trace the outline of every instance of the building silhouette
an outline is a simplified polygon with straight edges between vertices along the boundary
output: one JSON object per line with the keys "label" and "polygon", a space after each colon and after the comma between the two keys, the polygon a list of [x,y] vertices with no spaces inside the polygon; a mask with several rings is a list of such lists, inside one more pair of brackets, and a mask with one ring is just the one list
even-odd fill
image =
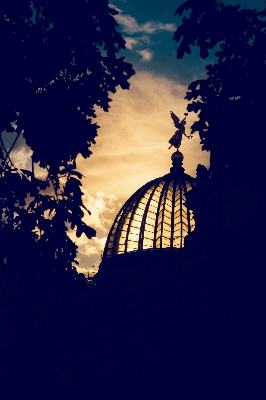
{"label": "building silhouette", "polygon": [[211,174],[204,166],[198,166],[196,179],[186,175],[182,166],[183,155],[177,150],[172,157],[173,165],[169,174],[149,182],[137,191],[120,210],[110,231],[99,271],[87,289],[79,292],[53,289],[29,291],[17,288],[3,295],[2,314],[7,327],[2,336],[2,351],[4,362],[2,369],[2,390],[6,399],[32,398],[37,399],[85,398],[100,399],[207,399],[264,398],[265,394],[265,232],[265,212],[262,176],[253,172],[251,166],[243,165],[242,169],[233,171],[228,168],[218,174]]}

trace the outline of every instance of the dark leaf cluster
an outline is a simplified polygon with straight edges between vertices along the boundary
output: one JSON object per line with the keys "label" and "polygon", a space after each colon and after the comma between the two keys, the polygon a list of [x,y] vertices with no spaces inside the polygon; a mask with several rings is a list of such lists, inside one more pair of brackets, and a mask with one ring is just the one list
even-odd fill
{"label": "dark leaf cluster", "polygon": [[184,54],[191,52],[191,46],[199,46],[202,59],[208,57],[211,49],[215,51],[216,61],[206,67],[207,73],[207,79],[198,80],[190,84],[186,99],[190,101],[187,110],[198,114],[198,120],[192,125],[192,132],[199,132],[203,145],[203,149],[211,151],[211,170],[216,170],[229,166],[235,167],[246,164],[246,154],[255,167],[259,167],[258,161],[262,156],[259,149],[257,154],[252,157],[250,150],[251,143],[259,139],[260,149],[265,147],[265,136],[262,128],[264,124],[264,99],[266,91],[266,11],[260,12],[254,10],[242,9],[238,6],[225,5],[222,0],[207,0],[203,1],[187,0],[177,9],[176,14],[181,15],[185,12],[189,12],[189,16],[182,19],[182,23],[174,34],[174,38],[178,43],[177,58],[182,58]]}
{"label": "dark leaf cluster", "polygon": [[[16,121],[17,136],[13,144],[8,147],[1,136],[0,147],[0,197],[2,214],[1,231],[1,261],[5,271],[14,276],[30,275],[35,278],[47,274],[60,275],[59,269],[73,271],[77,248],[67,235],[68,228],[75,229],[78,237],[83,233],[89,238],[95,235],[95,231],[83,222],[84,212],[89,212],[82,202],[81,173],[76,170],[76,158],[80,154],[87,159],[91,154],[91,145],[95,143],[99,126],[92,119],[96,117],[95,106],[101,107],[104,111],[108,111],[111,100],[108,94],[115,93],[118,85],[125,89],[129,88],[128,80],[134,73],[132,66],[124,61],[124,57],[118,57],[119,51],[125,47],[125,41],[117,31],[117,24],[113,16],[118,12],[109,7],[108,0],[51,1],[51,0],[18,1],[2,0],[0,8],[1,61],[0,82],[1,97],[0,112],[0,132],[8,128],[10,122]],[[31,169],[18,169],[12,159],[12,150],[21,135],[32,152]],[[46,171],[46,177],[41,179],[35,173],[36,164]]]}

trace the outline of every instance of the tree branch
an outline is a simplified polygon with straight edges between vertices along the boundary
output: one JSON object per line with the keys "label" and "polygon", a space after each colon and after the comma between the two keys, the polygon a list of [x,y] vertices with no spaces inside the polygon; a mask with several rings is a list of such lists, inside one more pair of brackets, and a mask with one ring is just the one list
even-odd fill
{"label": "tree branch", "polygon": [[6,157],[5,157],[1,173],[3,172],[5,164],[7,163],[7,160],[9,160],[9,161],[14,168],[15,169],[17,169],[11,159],[9,155],[10,153],[10,151],[7,151],[7,150],[2,139],[2,132],[0,132],[0,141],[1,145],[4,150],[6,154]]}
{"label": "tree branch", "polygon": [[[14,165],[11,160],[10,155],[10,154],[14,147],[18,139],[22,132],[22,130],[19,134],[18,132],[16,138],[14,141],[12,145],[8,151],[6,150],[5,150],[6,152],[6,156],[3,163],[1,174],[2,174],[3,171],[8,159],[10,160],[13,165]],[[1,140],[2,144],[3,143],[2,141],[2,137]],[[5,147],[3,148],[5,149]]]}

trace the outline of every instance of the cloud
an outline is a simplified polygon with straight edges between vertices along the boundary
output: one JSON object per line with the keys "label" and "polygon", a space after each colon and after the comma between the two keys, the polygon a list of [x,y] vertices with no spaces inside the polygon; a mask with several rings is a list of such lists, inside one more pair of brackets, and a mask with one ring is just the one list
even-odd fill
{"label": "cloud", "polygon": [[167,23],[166,24],[154,21],[150,21],[142,25],[140,25],[140,31],[150,34],[156,33],[160,31],[162,31],[175,32],[176,28],[175,24]]}
{"label": "cloud", "polygon": [[107,239],[107,236],[101,238],[93,237],[92,239],[88,239],[84,234],[79,238],[76,239],[75,232],[71,232],[69,235],[72,240],[78,245],[78,255],[77,260],[79,263],[79,265],[75,267],[79,273],[83,273],[86,275],[87,272],[90,271],[94,274],[98,271],[98,267],[100,263],[101,259],[101,254],[103,253],[105,244]]}
{"label": "cloud", "polygon": [[[150,43],[150,39],[148,35],[154,34],[163,31],[174,32],[176,29],[175,25],[170,23],[163,23],[155,21],[148,21],[143,24],[139,24],[136,19],[136,18],[128,14],[123,14],[123,10],[119,9],[112,4],[108,5],[120,13],[114,16],[114,17],[121,27],[123,32],[130,34],[142,33],[146,34],[139,38],[133,37],[125,37],[126,44],[126,48],[131,51],[136,47],[140,46],[144,43]],[[141,55],[141,61],[148,61],[152,60],[153,52],[146,48],[144,49],[138,49],[136,52]]]}
{"label": "cloud", "polygon": [[17,149],[13,150],[12,151],[10,154],[12,161],[16,168],[21,169],[25,169],[29,167],[30,159],[31,161],[32,152],[30,148],[28,147],[24,147],[24,146]]}
{"label": "cloud", "polygon": [[124,11],[118,8],[118,7],[111,3],[110,3],[108,4],[109,8],[115,9],[117,11],[122,13]]}
{"label": "cloud", "polygon": [[[92,213],[90,214],[86,213],[82,219],[84,222],[96,230],[97,230],[97,236],[102,236],[107,234],[109,230],[110,225],[114,219],[118,204],[117,203],[117,199],[114,195],[106,194],[102,192],[97,192],[95,197],[91,196],[85,188],[83,188],[84,195],[83,196],[83,202],[86,207]],[[101,239],[96,238],[88,239],[83,233],[78,239],[76,236],[74,230],[70,230],[68,234],[71,239],[78,245],[81,246],[93,243],[91,246],[94,247],[98,243],[102,243]],[[89,253],[93,253],[93,250],[87,252]]]}
{"label": "cloud", "polygon": [[143,32],[143,33],[152,34],[162,31],[174,32],[176,30],[176,26],[171,23],[163,23],[155,21],[149,21],[144,24],[139,24],[135,18],[128,14],[124,14],[122,10],[112,4],[109,4],[109,7],[114,9],[120,13],[114,16],[114,17],[118,23],[122,26],[122,30],[127,33],[133,34]]}
{"label": "cloud", "polygon": [[132,51],[134,47],[140,43],[140,40],[136,38],[130,37],[124,37],[124,39],[126,42],[126,48]]}
{"label": "cloud", "polygon": [[[9,131],[5,130],[1,132],[1,137],[4,144],[5,149],[8,151],[13,147],[12,151],[9,155],[12,161],[16,168],[21,169],[31,169],[31,161],[32,151],[27,145],[23,135],[21,135],[17,138],[17,131]],[[14,128],[16,120],[14,123],[10,123]],[[15,145],[13,148],[14,141],[16,141]]]}
{"label": "cloud", "polygon": [[129,37],[125,37],[126,45],[125,45],[127,49],[131,50],[132,52],[133,48],[134,47],[138,44],[139,44],[139,40],[135,38]]}
{"label": "cloud", "polygon": [[91,215],[86,214],[83,219],[86,223],[93,227],[94,229],[99,230],[103,233],[107,233],[109,229],[109,226],[112,221],[112,217],[110,220],[110,214],[114,213],[116,209],[116,202],[117,198],[113,194],[109,195],[102,192],[97,192],[95,198],[91,196],[87,190],[83,190],[84,193],[83,198],[83,202],[86,207],[91,211]]}
{"label": "cloud", "polygon": [[[10,157],[14,165],[18,169],[25,169],[31,171],[32,169],[32,160],[31,158],[33,153],[30,147],[27,145],[23,135],[20,135],[13,149],[10,154]],[[13,143],[17,136],[16,132],[9,132],[5,131],[1,132],[2,135],[2,139],[7,150],[9,150],[13,144]],[[47,170],[40,167],[39,162],[34,164],[34,169],[35,177],[45,180],[48,174]]]}
{"label": "cloud", "polygon": [[107,237],[99,238],[95,237],[89,240],[84,235],[80,241],[78,237],[78,241],[77,239],[76,242],[79,246],[79,253],[82,254],[89,256],[97,254],[97,255],[103,252]]}
{"label": "cloud", "polygon": [[[143,45],[144,44],[146,45],[151,43],[149,36],[144,35],[138,38],[128,37],[123,38],[126,40],[126,48],[131,51],[132,51],[137,47],[141,48]],[[152,51],[146,48],[144,49],[139,49],[135,52],[141,55],[141,61],[149,61],[152,59],[153,53]]]}
{"label": "cloud", "polygon": [[173,32],[176,30],[176,26],[174,24],[168,23],[163,23],[155,21],[149,21],[144,24],[138,24],[137,19],[128,14],[123,14],[123,10],[119,10],[120,14],[113,16],[116,20],[121,26],[123,31],[130,34],[140,33],[153,34],[163,31]]}
{"label": "cloud", "polygon": [[141,55],[142,56],[141,61],[150,61],[152,59],[153,53],[148,49],[145,49],[141,50],[137,50],[137,53]]}
{"label": "cloud", "polygon": [[101,253],[103,252],[110,226],[114,220],[118,207],[116,196],[101,192],[97,192],[95,197],[91,196],[87,190],[83,189],[84,194],[83,199],[84,204],[90,211],[92,215],[86,214],[82,220],[97,231],[97,237],[93,237],[92,239],[88,239],[84,233],[78,239],[76,236],[76,230],[69,230],[68,235],[72,241],[78,245],[78,257],[79,265],[76,270],[80,273],[87,273],[89,269],[93,274],[97,272]]}
{"label": "cloud", "polygon": [[99,262],[98,265],[94,267],[88,268],[88,269],[80,267],[81,266],[77,266],[75,267],[78,273],[82,273],[84,274],[86,278],[92,278],[98,271]]}
{"label": "cloud", "polygon": [[87,278],[89,277],[93,277],[98,271],[98,267],[99,269],[100,262],[98,261],[99,262],[95,262],[93,266],[87,267],[89,266],[79,266],[81,265],[75,266],[75,267],[78,273],[83,273]]}

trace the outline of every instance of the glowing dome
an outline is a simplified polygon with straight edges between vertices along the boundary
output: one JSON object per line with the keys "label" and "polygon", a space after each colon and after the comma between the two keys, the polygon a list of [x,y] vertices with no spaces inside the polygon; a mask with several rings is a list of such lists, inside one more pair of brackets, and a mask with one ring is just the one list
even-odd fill
{"label": "glowing dome", "polygon": [[129,252],[152,249],[180,248],[184,247],[184,238],[195,228],[195,224],[192,211],[188,210],[185,204],[186,200],[186,193],[195,186],[195,179],[184,173],[182,166],[183,155],[178,151],[172,155],[173,165],[169,174],[153,180],[143,186],[133,194],[120,210],[115,219],[108,236],[104,252],[103,259]]}

